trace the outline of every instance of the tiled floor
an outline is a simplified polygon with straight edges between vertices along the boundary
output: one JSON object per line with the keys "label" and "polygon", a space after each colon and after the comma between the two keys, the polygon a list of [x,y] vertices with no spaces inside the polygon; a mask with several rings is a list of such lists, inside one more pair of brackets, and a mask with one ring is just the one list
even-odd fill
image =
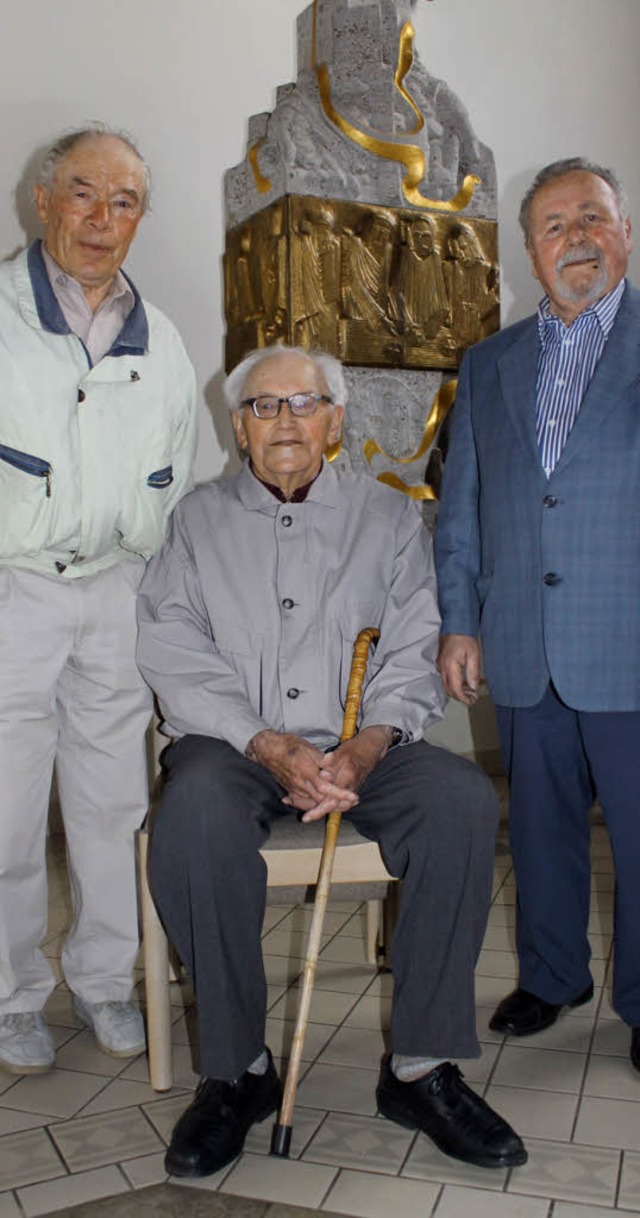
{"label": "tiled floor", "polygon": [[[613,888],[610,853],[604,827],[593,826],[593,906],[591,929],[596,995],[590,1004],[563,1016],[551,1030],[523,1043],[507,1042],[488,1031],[488,1020],[497,1000],[512,986],[516,969],[513,947],[514,883],[503,832],[498,840],[493,904],[477,977],[478,1020],[483,1056],[463,1066],[467,1077],[526,1137],[530,1158],[525,1168],[496,1172],[466,1167],[442,1156],[423,1135],[415,1135],[377,1117],[374,1095],[379,1059],[384,1047],[390,1007],[391,977],[373,972],[364,962],[363,909],[338,901],[331,902],[305,1049],[305,1065],[298,1093],[291,1158],[287,1161],[267,1157],[271,1122],[252,1130],[242,1157],[216,1177],[196,1184],[213,1191],[367,1218],[430,1218],[601,1218],[612,1213],[640,1213],[640,1078],[627,1061],[629,1034],[611,1010],[606,980],[610,966]],[[174,988],[176,1084],[172,1092],[157,1096],[148,1085],[145,1057],[124,1063],[100,1054],[71,1012],[70,995],[61,981],[46,1010],[58,1045],[57,1067],[50,1075],[20,1078],[0,1072],[0,1218],[27,1218],[164,1181],[163,1150],[176,1117],[185,1106],[195,1082],[189,1047],[189,996]],[[268,908],[263,945],[270,988],[268,1043],[281,1058],[290,1044],[308,908]],[[59,970],[60,937],[68,921],[68,894],[59,838],[51,842],[50,928],[45,950]]]}

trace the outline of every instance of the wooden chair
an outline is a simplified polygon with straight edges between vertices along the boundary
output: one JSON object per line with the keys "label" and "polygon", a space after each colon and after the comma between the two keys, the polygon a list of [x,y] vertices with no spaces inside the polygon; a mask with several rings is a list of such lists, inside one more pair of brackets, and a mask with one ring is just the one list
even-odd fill
{"label": "wooden chair", "polygon": [[[138,833],[139,885],[147,1012],[147,1033],[151,1087],[159,1091],[168,1090],[173,1085],[171,1022],[169,946],[149,890],[147,875],[149,834],[146,828]],[[376,967],[382,954],[388,950],[395,916],[396,884],[384,866],[377,845],[363,838],[346,819],[342,821],[331,884],[338,887],[341,898],[367,901],[366,955],[369,963]],[[268,868],[268,904],[295,904],[309,900],[317,877],[324,834],[324,822],[302,825],[293,816],[281,818],[272,825],[270,838],[261,852]]]}

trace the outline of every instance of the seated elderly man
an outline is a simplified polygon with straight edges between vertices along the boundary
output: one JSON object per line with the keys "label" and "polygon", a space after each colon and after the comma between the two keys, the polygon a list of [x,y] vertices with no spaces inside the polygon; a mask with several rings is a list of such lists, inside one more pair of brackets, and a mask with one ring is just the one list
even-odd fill
{"label": "seated elderly man", "polygon": [[[176,1124],[165,1164],[172,1175],[199,1176],[215,1172],[239,1154],[249,1127],[278,1109],[282,1090],[265,1041],[266,988],[260,941],[267,871],[259,852],[274,818],[299,814],[305,823],[339,809],[368,838],[378,842],[389,872],[402,878],[402,905],[393,943],[392,1056],[384,1062],[376,1095],[380,1112],[405,1127],[424,1130],[444,1152],[478,1166],[501,1167],[525,1163],[527,1155],[519,1136],[465,1084],[452,1058],[478,1057],[474,1004],[474,966],[483,939],[491,884],[496,807],[492,786],[474,765],[423,741],[423,729],[442,714],[443,692],[434,666],[438,628],[430,538],[413,503],[370,477],[337,472],[322,456],[341,431],[346,393],[341,366],[330,357],[276,346],[249,355],[230,376],[225,387],[237,440],[250,456],[239,475],[200,487],[178,505],[165,545],[147,569],[139,600],[139,664],[158,697],[168,734],[175,738],[165,754],[166,783],[153,835],[150,884],[167,930],[195,986],[203,1079],[192,1103]],[[359,732],[353,740],[338,744],[353,642],[361,627],[379,626],[380,638],[365,677]]]}

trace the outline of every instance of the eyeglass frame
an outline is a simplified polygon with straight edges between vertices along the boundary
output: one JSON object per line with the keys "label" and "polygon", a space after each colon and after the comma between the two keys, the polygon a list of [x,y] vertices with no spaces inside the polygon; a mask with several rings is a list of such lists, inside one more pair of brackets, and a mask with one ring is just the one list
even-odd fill
{"label": "eyeglass frame", "polygon": [[[321,401],[333,406],[334,400],[326,394],[307,392],[299,392],[286,397],[279,397],[273,394],[260,394],[255,397],[240,401],[240,407],[247,407],[251,409],[255,417],[261,421],[272,421],[279,417],[282,407],[286,403],[292,416],[296,418],[309,418],[315,415]],[[313,398],[315,403],[314,409],[307,413],[298,413],[292,408],[291,403],[294,398]],[[256,409],[256,403],[262,399],[269,399],[277,404],[276,414],[269,416],[261,416]]]}

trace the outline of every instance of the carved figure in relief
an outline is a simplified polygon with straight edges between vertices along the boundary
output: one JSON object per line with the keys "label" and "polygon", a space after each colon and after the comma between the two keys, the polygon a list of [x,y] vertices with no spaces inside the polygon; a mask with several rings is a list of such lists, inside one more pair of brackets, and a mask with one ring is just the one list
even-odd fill
{"label": "carved figure in relief", "polygon": [[464,349],[485,337],[495,328],[494,321],[498,306],[497,278],[495,268],[486,257],[475,231],[467,224],[460,222],[451,228],[447,237],[448,258],[443,265],[448,282],[451,305],[450,321],[453,340],[456,346]]}
{"label": "carved figure in relief", "polygon": [[268,229],[264,239],[258,243],[258,272],[265,317],[262,328],[265,346],[284,338],[286,332],[287,308],[287,238],[284,232],[284,214],[279,206],[269,214]]}
{"label": "carved figure in relief", "polygon": [[400,248],[398,262],[393,282],[396,311],[409,342],[418,345],[435,337],[446,322],[450,309],[446,286],[439,251],[436,246],[434,230],[430,218],[425,215],[419,215],[413,221],[404,223],[404,241]]}
{"label": "carved figure in relief", "polygon": [[345,234],[342,245],[341,302],[342,316],[348,319],[364,322],[369,329],[377,331],[381,325],[392,333],[396,331],[390,300],[390,277],[395,241],[396,219],[390,212],[373,211],[368,213],[352,231]]}
{"label": "carved figure in relief", "polygon": [[240,324],[262,317],[264,309],[259,279],[255,272],[256,265],[252,252],[252,235],[250,229],[246,227],[239,239],[239,252],[237,258],[229,265],[228,276],[229,304],[230,320],[235,324]]}
{"label": "carved figure in relief", "polygon": [[340,240],[334,232],[334,218],[329,208],[323,208],[318,211],[304,212],[294,231],[295,237],[291,247],[292,273],[292,310],[294,321],[296,343],[307,347],[333,345],[336,340],[336,324],[340,285],[340,267],[341,255]]}

